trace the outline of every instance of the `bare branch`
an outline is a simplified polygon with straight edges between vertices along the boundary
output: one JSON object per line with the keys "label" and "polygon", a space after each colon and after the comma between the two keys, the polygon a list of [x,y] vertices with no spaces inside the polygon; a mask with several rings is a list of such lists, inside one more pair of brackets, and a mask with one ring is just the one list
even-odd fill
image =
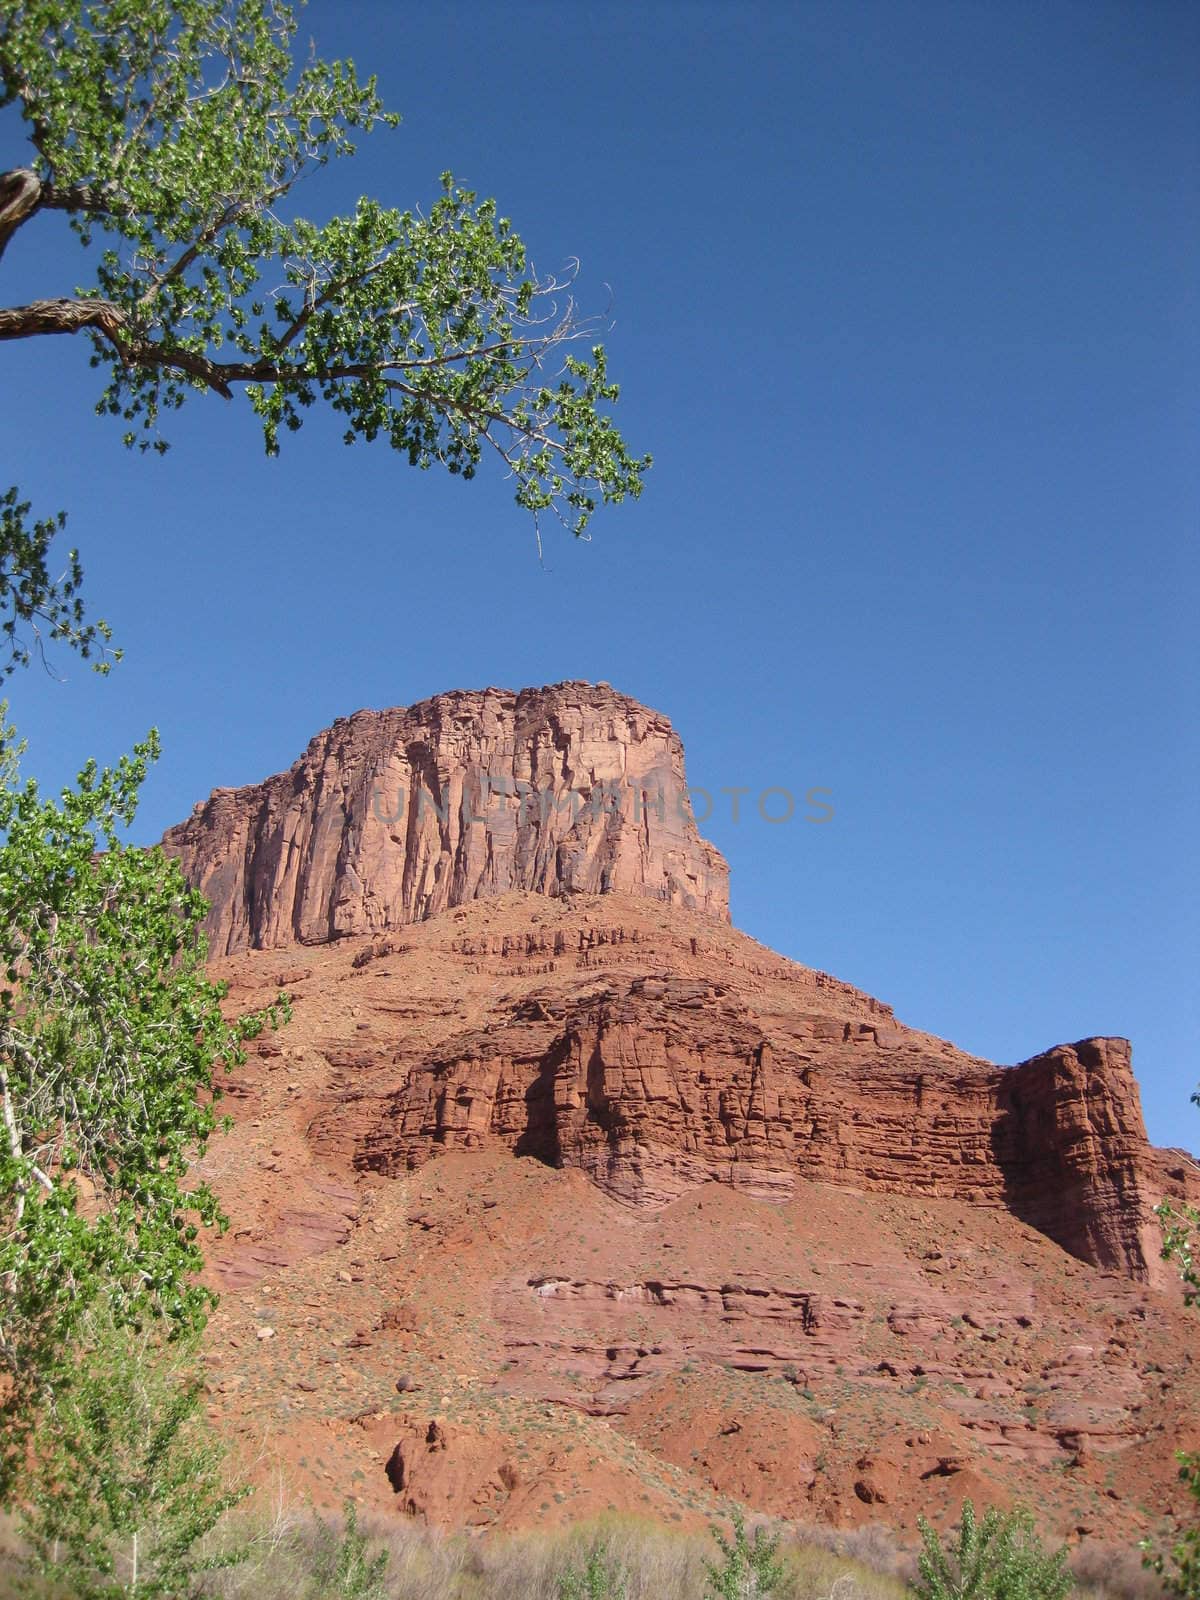
{"label": "bare branch", "polygon": [[29,169],[18,168],[0,174],[0,257],[14,232],[32,216],[42,202],[43,188],[35,173]]}
{"label": "bare branch", "polygon": [[60,186],[52,182],[42,183],[40,205],[42,209],[82,212],[97,215],[114,215],[129,214],[130,208],[122,202],[114,185],[73,184]]}
{"label": "bare branch", "polygon": [[125,319],[119,308],[103,299],[65,297],[34,301],[24,306],[0,308],[0,340],[55,334],[76,333],[85,329],[98,329],[115,343]]}

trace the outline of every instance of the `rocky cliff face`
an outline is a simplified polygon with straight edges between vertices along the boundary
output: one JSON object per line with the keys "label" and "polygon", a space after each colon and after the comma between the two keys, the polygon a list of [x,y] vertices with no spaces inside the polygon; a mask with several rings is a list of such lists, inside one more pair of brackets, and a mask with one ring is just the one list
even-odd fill
{"label": "rocky cliff face", "polygon": [[[608,1194],[638,1209],[658,1209],[705,1183],[722,1182],[761,1199],[789,1200],[804,1183],[823,1182],[860,1190],[935,1197],[1006,1208],[1084,1261],[1146,1281],[1156,1275],[1159,1235],[1150,1210],[1161,1194],[1161,1178],[1146,1139],[1126,1040],[1092,1039],[1052,1050],[1015,1068],[995,1067],[898,1023],[887,1008],[833,979],[813,988],[807,1006],[777,1010],[768,1024],[741,984],[667,974],[611,980],[574,997],[553,981],[483,1030],[453,1037],[410,1069],[402,1086],[358,1123],[359,1161],[394,1176],[448,1149],[507,1149],[558,1166],[577,1167]],[[645,955],[626,950],[622,966]]]}
{"label": "rocky cliff face", "polygon": [[249,789],[217,792],[165,841],[211,902],[215,968],[239,1011],[291,993],[292,1021],[255,1039],[226,1085],[237,1131],[200,1173],[214,1182],[232,1223],[207,1260],[223,1299],[207,1330],[211,1409],[254,1455],[263,1433],[316,1505],[340,1505],[350,1489],[372,1508],[474,1529],[585,1519],[612,1507],[707,1523],[732,1495],[755,1509],[799,1520],[955,1520],[962,1502],[1032,1501],[1055,1541],[1091,1527],[1126,1542],[1151,1531],[1151,1510],[1184,1510],[1174,1450],[1197,1440],[1194,1321],[1159,1250],[1153,1207],[1162,1198],[1200,1202],[1200,1170],[1187,1155],[1148,1146],[1126,1041],[1089,1038],[1002,1068],[901,1023],[887,1005],[826,974],[778,957],[728,925],[725,863],[698,837],[686,800],[682,748],[666,719],[600,685],[562,684],[549,689],[448,694],[408,709],[358,714],[318,736],[290,772]]}
{"label": "rocky cliff face", "polygon": [[604,685],[571,682],[540,689],[451,692],[407,708],[358,713],[316,736],[290,771],[244,789],[220,789],[164,837],[164,846],[211,903],[208,929],[214,954],[299,943],[308,944],[410,924],[452,906],[520,889],[551,895],[617,893],[638,895],[728,919],[728,868],[718,851],[699,837],[688,802],[682,745],[667,719]]}
{"label": "rocky cliff face", "polygon": [[786,1518],[911,1523],[916,1512],[954,1520],[962,1501],[1033,1503],[1055,1542],[1085,1526],[1129,1543],[1185,1497],[1172,1451],[1197,1439],[1194,1321],[1158,1252],[1151,1208],[1161,1197],[1200,1199],[1189,1158],[1147,1147],[1125,1041],[1092,1038],[1001,1068],[900,1023],[887,1006],[830,976],[779,958],[718,919],[634,895],[556,897],[525,892],[478,899],[398,931],[290,950],[248,950],[216,963],[238,1010],[260,1005],[282,986],[294,996],[292,1022],[256,1038],[226,1085],[237,1128],[208,1171],[232,1220],[208,1266],[223,1300],[208,1328],[210,1400],[252,1453],[264,1433],[317,1505],[338,1504],[347,1483],[375,1510],[477,1528],[579,1520],[611,1508],[703,1520],[719,1494]]}
{"label": "rocky cliff face", "polygon": [[[888,1007],[831,978],[764,954],[762,973],[727,979],[698,953],[728,916],[725,861],[698,836],[688,802],[682,747],[668,720],[604,685],[566,683],[538,690],[451,692],[406,709],[359,713],[318,735],[291,771],[244,790],[219,790],[163,841],[211,903],[210,936],[217,955],[394,931],[458,907],[443,961],[466,972],[488,966],[545,979],[509,1006],[489,1006],[476,1028],[447,1027],[436,1046],[427,1045],[433,1002],[413,1010],[420,1049],[407,1054],[399,1080],[385,1068],[397,1034],[395,1007],[371,1059],[371,1094],[352,1103],[342,1149],[359,1166],[396,1176],[448,1149],[503,1149],[581,1171],[607,1194],[641,1211],[661,1207],[701,1184],[719,1180],[755,1197],[785,1199],[809,1182],[1002,1206],[1085,1261],[1148,1281],[1160,1273],[1153,1203],[1163,1194],[1162,1163],[1146,1141],[1127,1042],[1100,1038],[1057,1047],[1015,1068],[997,1068],[898,1023]],[[523,906],[499,941],[461,932],[464,906],[507,900]],[[590,901],[628,919],[611,925],[550,917],[551,902]],[[658,902],[657,954],[641,942],[629,905]]]}

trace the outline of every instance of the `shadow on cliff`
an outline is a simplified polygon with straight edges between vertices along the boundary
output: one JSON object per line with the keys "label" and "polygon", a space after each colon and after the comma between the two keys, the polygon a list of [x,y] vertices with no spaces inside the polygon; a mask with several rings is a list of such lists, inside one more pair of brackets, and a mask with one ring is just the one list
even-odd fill
{"label": "shadow on cliff", "polygon": [[1151,1276],[1143,1235],[1149,1212],[1143,1160],[1148,1148],[1126,1040],[1089,1039],[1055,1048],[1002,1072],[997,1087],[991,1141],[996,1164],[1002,1175],[1004,1203],[1016,1217],[1086,1263],[1145,1281]]}
{"label": "shadow on cliff", "polygon": [[569,1036],[563,1035],[554,1042],[541,1059],[536,1075],[525,1092],[526,1124],[514,1147],[515,1156],[532,1156],[549,1166],[559,1168],[564,1164],[557,1099],[559,1082],[572,1055],[572,1044]]}

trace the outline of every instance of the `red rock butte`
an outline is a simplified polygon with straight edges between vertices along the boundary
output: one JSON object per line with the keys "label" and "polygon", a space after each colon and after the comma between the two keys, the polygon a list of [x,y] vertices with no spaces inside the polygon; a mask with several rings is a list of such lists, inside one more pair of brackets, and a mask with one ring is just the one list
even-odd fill
{"label": "red rock butte", "polygon": [[248,788],[216,790],[186,822],[168,831],[163,843],[210,902],[210,947],[218,954],[397,928],[466,902],[522,889],[545,894],[632,893],[728,919],[728,869],[721,854],[697,834],[688,799],[681,742],[666,718],[603,685],[569,682],[539,689],[448,692],[407,708],[359,712],[317,735],[291,770]]}
{"label": "red rock butte", "polygon": [[[313,1428],[356,1478],[372,1459],[368,1498],[445,1525],[514,1526],[562,1506],[561,1521],[620,1505],[708,1516],[716,1493],[783,1514],[845,1520],[983,1498],[1032,1498],[1031,1471],[1048,1520],[1087,1512],[1131,1537],[1176,1493],[1172,1447],[1196,1425],[1197,1393],[1176,1279],[1160,1260],[1156,1203],[1200,1194],[1190,1158],[1148,1145],[1127,1041],[1100,1037],[1055,1046],[1014,1067],[995,1066],[897,1020],[890,1007],[837,979],[778,956],[729,926],[726,863],[698,834],[688,805],[682,746],[667,719],[604,686],[573,682],[540,689],[446,693],[406,709],[358,713],[317,736],[290,772],[240,790],[218,790],[163,841],[209,900],[214,963],[239,1007],[261,1004],[281,985],[295,997],[292,1024],[255,1042],[231,1085],[238,1131],[212,1178],[235,1225],[208,1268],[227,1296],[211,1327],[231,1427],[280,1426],[300,1478],[311,1469]],[[337,1503],[329,1454],[308,1488]],[[568,1443],[538,1443],[549,1405]],[[243,1359],[249,1317],[263,1342]],[[582,1441],[587,1471],[566,1461]]]}

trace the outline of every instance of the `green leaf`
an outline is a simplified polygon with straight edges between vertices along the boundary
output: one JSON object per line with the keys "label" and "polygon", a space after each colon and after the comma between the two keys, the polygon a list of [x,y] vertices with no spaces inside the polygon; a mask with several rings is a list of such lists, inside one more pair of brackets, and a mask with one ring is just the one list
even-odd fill
{"label": "green leaf", "polygon": [[363,197],[352,212],[319,225],[293,212],[291,191],[306,171],[354,153],[356,135],[398,124],[351,62],[310,60],[297,71],[291,50],[297,25],[291,7],[274,0],[17,0],[0,10],[0,104],[18,105],[31,138],[41,210],[62,210],[87,250],[92,278],[75,292],[93,345],[93,363],[109,371],[98,410],[121,419],[124,440],[137,448],[162,450],[159,421],[199,390],[244,395],[258,418],[269,455],[319,402],[346,418],[346,442],[384,440],[412,465],[470,479],[484,456],[496,456],[519,505],[582,535],[596,507],[639,495],[651,457],[631,452],[609,414],[620,393],[608,377],[598,318],[581,315],[573,297],[574,270],[542,278],[528,271],[524,244],[492,199],[480,200],[446,171],[427,209],[400,211]]}
{"label": "green leaf", "polygon": [[288,1014],[284,997],[270,1012],[228,1021],[222,1013],[223,988],[205,974],[204,903],[161,850],[128,847],[121,835],[134,819],[140,786],[160,747],[154,731],[111,769],[89,762],[57,802],[42,797],[34,781],[19,781],[20,746],[0,706],[0,962],[11,986],[0,992],[0,1408],[5,1423],[0,1451],[0,1496],[7,1495],[23,1455],[23,1433],[51,1382],[57,1355],[89,1307],[102,1298],[118,1325],[157,1316],[182,1332],[200,1327],[214,1296],[194,1278],[202,1262],[198,1229],[225,1226],[220,1207],[207,1184],[184,1179],[216,1127],[214,1075],[242,1059],[242,1040]]}

